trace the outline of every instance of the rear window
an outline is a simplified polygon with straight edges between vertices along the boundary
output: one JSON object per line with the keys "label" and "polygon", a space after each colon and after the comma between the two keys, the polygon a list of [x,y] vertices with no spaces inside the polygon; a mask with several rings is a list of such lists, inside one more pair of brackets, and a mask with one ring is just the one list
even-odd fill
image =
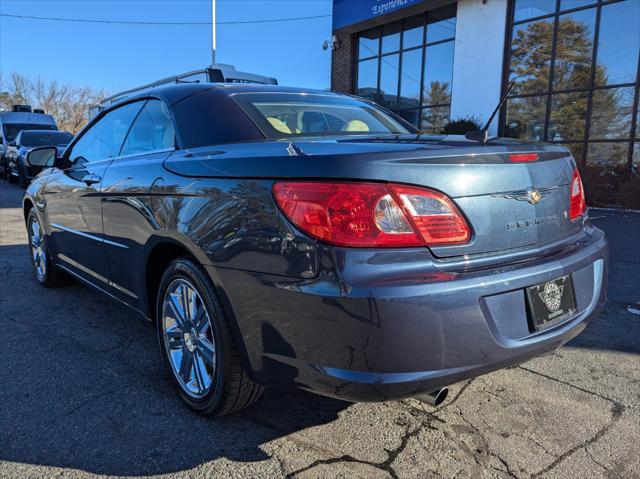
{"label": "rear window", "polygon": [[333,136],[375,134],[398,134],[415,133],[396,118],[372,104],[350,97],[333,95],[288,93],[242,93],[231,96],[251,118],[266,137],[271,139],[304,136]]}
{"label": "rear window", "polygon": [[22,134],[21,141],[22,145],[35,147],[42,146],[52,146],[67,145],[74,137],[68,132],[57,132],[25,132]]}
{"label": "rear window", "polygon": [[13,124],[3,124],[3,130],[6,141],[9,142],[15,141],[16,137],[23,130],[57,130],[57,127],[55,125],[45,124],[20,124],[17,123]]}

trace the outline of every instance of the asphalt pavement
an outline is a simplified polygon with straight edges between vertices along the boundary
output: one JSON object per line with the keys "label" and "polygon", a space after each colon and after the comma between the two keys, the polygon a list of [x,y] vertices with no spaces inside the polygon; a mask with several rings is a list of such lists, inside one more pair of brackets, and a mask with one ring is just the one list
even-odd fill
{"label": "asphalt pavement", "polygon": [[231,417],[212,419],[197,416],[179,401],[164,370],[153,327],[123,307],[74,282],[57,289],[42,288],[33,279],[20,200],[24,192],[16,186],[0,180],[0,478],[127,476],[293,478],[561,477],[586,479],[593,477],[640,478],[640,213],[608,210],[591,210],[593,221],[607,232],[611,245],[609,301],[603,314],[581,335],[555,353],[454,386],[445,404],[437,410],[416,400],[351,404],[289,389],[268,389],[259,404]]}

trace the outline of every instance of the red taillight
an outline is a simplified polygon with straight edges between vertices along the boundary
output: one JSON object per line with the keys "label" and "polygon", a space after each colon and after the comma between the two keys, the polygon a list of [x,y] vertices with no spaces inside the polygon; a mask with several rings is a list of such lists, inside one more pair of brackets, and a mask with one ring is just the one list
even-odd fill
{"label": "red taillight", "polygon": [[278,204],[287,218],[304,231],[314,237],[334,245],[356,247],[400,247],[456,244],[468,241],[471,235],[470,230],[464,218],[449,198],[432,190],[393,184],[358,182],[341,182],[337,183],[284,181],[273,184],[273,194]]}
{"label": "red taillight", "polygon": [[573,173],[570,188],[570,204],[569,211],[570,219],[573,220],[583,215],[586,211],[586,203],[583,185],[581,179],[578,169],[576,168]]}
{"label": "red taillight", "polygon": [[512,162],[532,162],[536,161],[540,158],[539,157],[537,153],[515,153],[509,155],[509,160]]}

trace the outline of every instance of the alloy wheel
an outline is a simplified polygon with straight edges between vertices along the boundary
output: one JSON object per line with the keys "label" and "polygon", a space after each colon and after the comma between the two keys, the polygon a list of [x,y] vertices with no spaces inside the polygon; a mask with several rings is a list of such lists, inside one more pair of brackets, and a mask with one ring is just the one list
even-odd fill
{"label": "alloy wheel", "polygon": [[165,292],[162,305],[162,326],[166,352],[174,374],[185,393],[194,398],[202,398],[209,392],[212,386],[216,370],[216,349],[210,317],[202,298],[194,286],[187,279],[177,278],[170,283]]}
{"label": "alloy wheel", "polygon": [[30,225],[30,243],[34,268],[37,279],[41,282],[45,281],[46,275],[46,271],[47,259],[42,230],[38,221],[36,218],[31,218]]}

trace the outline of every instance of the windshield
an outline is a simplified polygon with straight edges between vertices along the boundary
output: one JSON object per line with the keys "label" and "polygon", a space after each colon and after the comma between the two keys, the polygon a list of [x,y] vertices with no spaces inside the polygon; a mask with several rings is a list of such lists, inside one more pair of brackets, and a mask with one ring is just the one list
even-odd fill
{"label": "windshield", "polygon": [[43,146],[49,146],[66,145],[71,141],[73,137],[70,133],[57,131],[53,132],[23,132],[21,139],[21,144],[24,146],[30,146],[34,147]]}
{"label": "windshield", "polygon": [[20,124],[16,123],[14,124],[4,124],[3,127],[4,136],[7,142],[13,142],[16,138],[20,131],[25,130],[57,130],[56,125],[42,124]]}
{"label": "windshield", "polygon": [[250,117],[268,139],[304,136],[331,136],[377,134],[399,134],[414,133],[399,120],[372,104],[351,97],[332,95],[292,93],[242,93],[231,96]]}

